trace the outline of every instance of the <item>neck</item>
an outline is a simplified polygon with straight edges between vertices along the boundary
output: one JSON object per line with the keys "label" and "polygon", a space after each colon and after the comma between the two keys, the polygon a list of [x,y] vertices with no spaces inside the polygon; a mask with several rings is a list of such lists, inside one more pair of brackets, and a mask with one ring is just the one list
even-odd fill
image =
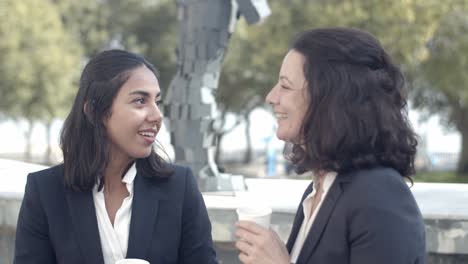
{"label": "neck", "polygon": [[111,159],[108,165],[105,170],[104,176],[105,180],[105,184],[104,186],[107,191],[112,191],[113,189],[118,188],[125,184],[122,183],[122,178],[129,168],[129,165],[134,161],[132,160],[128,160],[124,161],[124,160]]}
{"label": "neck", "polygon": [[320,171],[316,173],[315,176],[316,183],[319,188],[323,188],[322,187],[326,174],[328,174],[324,171]]}

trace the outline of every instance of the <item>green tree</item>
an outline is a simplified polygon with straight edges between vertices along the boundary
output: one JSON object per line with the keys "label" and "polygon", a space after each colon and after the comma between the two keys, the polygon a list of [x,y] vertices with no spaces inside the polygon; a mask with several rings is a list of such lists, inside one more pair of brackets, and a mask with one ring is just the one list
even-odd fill
{"label": "green tree", "polygon": [[75,41],[83,48],[84,57],[88,58],[93,56],[108,45],[112,37],[110,32],[111,28],[111,23],[115,23],[116,25],[120,25],[119,21],[116,17],[112,16],[112,1],[84,0],[77,1],[73,0],[50,0],[53,4],[60,14],[60,18],[66,31],[70,33]]}
{"label": "green tree", "polygon": [[[159,73],[159,80],[161,88],[164,93],[168,87],[176,71],[177,22],[176,9],[176,3],[171,0],[148,1],[134,0],[132,5],[134,9],[133,19],[127,18],[127,23],[122,23],[120,29],[123,45],[132,49],[143,55],[156,66]],[[128,16],[130,15],[124,11],[130,9],[123,5],[120,9],[120,17],[124,16],[123,12]],[[133,1],[128,1],[120,0],[129,5]]]}
{"label": "green tree", "polygon": [[[395,1],[365,0],[342,1],[338,0],[319,0],[311,2],[306,0],[269,0],[273,13],[262,26],[241,29],[243,36],[234,38],[231,45],[240,45],[241,48],[232,47],[228,54],[221,82],[219,100],[228,105],[234,103],[238,106],[248,101],[237,94],[246,93],[251,98],[253,94],[263,97],[276,81],[280,65],[291,41],[297,33],[310,28],[342,26],[359,28],[370,32],[377,37],[385,48],[402,68],[409,82],[411,90],[411,98],[415,101],[418,108],[427,109],[432,113],[443,110],[447,113],[459,112],[457,103],[461,100],[449,100],[443,84],[438,84],[454,75],[459,76],[452,79],[452,90],[456,87],[458,92],[451,98],[457,98],[466,93],[466,88],[460,88],[464,83],[463,70],[466,51],[450,49],[450,54],[459,62],[453,63],[451,58],[445,55],[446,64],[440,64],[435,58],[443,55],[434,47],[428,49],[430,43],[442,42],[448,44],[463,42],[466,28],[462,28],[463,22],[459,19],[457,33],[441,33],[453,27],[453,22],[445,22],[440,19],[447,17],[454,19],[453,10],[458,10],[460,17],[466,17],[467,0],[399,0]],[[468,140],[463,140],[462,152],[460,164],[468,164]],[[458,124],[451,122],[461,133],[468,119],[458,114]],[[243,107],[230,107],[231,111],[236,112],[242,111]],[[466,172],[466,165],[459,165],[459,172]],[[423,71],[420,64],[425,63],[427,69]],[[455,120],[450,113],[447,120]],[[428,67],[432,64],[439,67]],[[437,78],[441,74],[445,78]]]}
{"label": "green tree", "polygon": [[460,132],[462,140],[461,152],[457,170],[459,174],[468,175],[468,77],[466,73],[468,70],[468,8],[468,1],[465,1],[465,5],[454,9],[446,14],[440,22],[434,34],[428,43],[429,53],[426,60],[423,61],[421,69],[422,75],[419,84],[418,96],[416,102],[418,107],[423,107],[431,112],[437,112],[443,114],[446,124],[455,128]]}
{"label": "green tree", "polygon": [[398,63],[405,67],[409,67],[419,62],[426,53],[425,44],[434,31],[437,24],[437,19],[448,6],[436,0],[409,0],[403,1],[359,0],[350,1],[322,0],[313,2],[302,0],[290,0],[288,5],[280,0],[272,1],[271,2],[273,13],[261,27],[253,27],[248,29],[249,40],[253,42],[251,47],[252,65],[245,65],[249,67],[256,67],[256,71],[266,78],[267,87],[276,81],[280,64],[291,42],[298,33],[308,29],[319,27],[334,27],[339,26],[359,28],[370,32],[376,36]]}
{"label": "green tree", "polygon": [[[219,163],[221,152],[221,142],[224,136],[235,128],[238,124],[245,123],[245,136],[247,144],[243,159],[243,163],[250,163],[252,159],[252,144],[250,134],[250,114],[254,109],[263,105],[263,94],[267,85],[260,84],[263,81],[261,73],[256,72],[252,64],[251,56],[252,52],[252,41],[249,40],[248,30],[248,26],[244,20],[240,20],[238,25],[230,41],[228,50],[222,70],[219,86],[216,92],[216,100],[218,104],[218,109],[220,113],[218,127],[216,134],[218,144],[215,154],[217,163]],[[225,128],[226,118],[228,113],[235,115],[236,119],[235,123],[229,128]]]}
{"label": "green tree", "polygon": [[45,0],[27,0],[23,1],[3,0],[0,11],[0,68],[0,110],[5,116],[15,119],[26,119],[29,126],[25,134],[27,142],[26,152],[26,158],[30,160],[31,148],[30,136],[35,122],[40,121],[50,125],[53,119],[58,116],[62,116],[70,106],[70,100],[74,92],[72,86],[80,67],[80,49],[74,43],[62,26],[58,12],[54,5]]}
{"label": "green tree", "polygon": [[169,0],[114,0],[110,1],[84,0],[80,1],[70,0],[52,0],[59,8],[65,27],[72,32],[74,37],[84,48],[86,57],[91,57],[101,50],[108,48],[123,48],[143,55],[156,66],[160,74],[159,78],[161,87],[163,91],[168,87],[176,68],[176,55],[175,50],[177,38],[176,2]]}

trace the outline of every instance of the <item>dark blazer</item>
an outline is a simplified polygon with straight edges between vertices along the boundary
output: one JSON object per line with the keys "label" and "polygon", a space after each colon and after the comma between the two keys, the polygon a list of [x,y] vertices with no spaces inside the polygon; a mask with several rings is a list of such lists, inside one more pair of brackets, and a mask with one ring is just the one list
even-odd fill
{"label": "dark blazer", "polygon": [[[190,170],[183,167],[173,166],[175,173],[167,179],[158,179],[145,177],[138,171],[134,183],[134,193],[128,245],[127,258],[142,258],[153,264],[165,264],[173,263],[184,264],[217,263],[211,235],[211,226],[203,199],[197,187],[196,182]],[[63,164],[48,169],[29,174],[17,225],[14,264],[37,263],[50,263],[83,264],[103,263],[103,258],[92,192],[79,193],[63,186]]]}
{"label": "dark blazer", "polygon": [[[296,263],[301,264],[417,264],[425,263],[425,231],[422,216],[411,191],[398,172],[388,168],[376,168],[367,170],[361,170],[346,174],[339,174],[329,190],[313,223]],[[291,251],[304,218],[302,202],[312,190],[312,183],[304,193],[294,221],[291,233],[287,243],[288,252]]]}

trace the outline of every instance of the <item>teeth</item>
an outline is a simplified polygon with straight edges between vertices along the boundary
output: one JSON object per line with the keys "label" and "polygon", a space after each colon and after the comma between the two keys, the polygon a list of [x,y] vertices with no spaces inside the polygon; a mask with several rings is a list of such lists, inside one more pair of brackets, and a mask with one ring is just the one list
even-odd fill
{"label": "teeth", "polygon": [[282,113],[277,113],[275,114],[276,118],[280,119],[284,119],[288,116],[286,114]]}
{"label": "teeth", "polygon": [[147,137],[154,137],[155,135],[155,133],[153,132],[139,132],[140,135]]}

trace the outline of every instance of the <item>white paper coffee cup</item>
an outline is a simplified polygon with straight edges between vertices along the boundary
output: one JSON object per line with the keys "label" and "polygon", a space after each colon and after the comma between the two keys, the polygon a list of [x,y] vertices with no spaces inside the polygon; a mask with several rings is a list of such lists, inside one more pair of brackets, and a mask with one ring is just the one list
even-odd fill
{"label": "white paper coffee cup", "polygon": [[114,264],[151,264],[147,261],[142,259],[137,259],[131,258],[133,259],[123,259],[119,260]]}
{"label": "white paper coffee cup", "polygon": [[239,220],[251,221],[256,223],[261,226],[268,228],[270,227],[270,223],[272,211],[272,209],[268,207],[241,207],[236,210],[238,217]]}

